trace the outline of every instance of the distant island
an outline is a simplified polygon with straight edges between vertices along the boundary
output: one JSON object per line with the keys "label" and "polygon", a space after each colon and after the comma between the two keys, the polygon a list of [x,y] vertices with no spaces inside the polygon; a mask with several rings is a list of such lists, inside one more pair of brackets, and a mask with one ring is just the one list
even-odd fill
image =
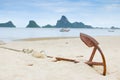
{"label": "distant island", "polygon": [[35,21],[31,20],[30,19],[28,26],[27,24],[26,28],[40,28],[40,27]]}
{"label": "distant island", "polygon": [[0,23],[0,27],[9,28],[15,28],[16,26],[11,22],[13,21],[9,21],[5,23]]}
{"label": "distant island", "polygon": [[[75,22],[71,23],[66,17],[66,16],[63,15],[60,19],[59,21],[58,19],[55,25],[46,24],[48,25],[43,26],[39,26],[34,20],[30,20],[28,24],[25,28],[88,28],[86,29],[90,28],[89,29],[95,28],[93,29],[106,29],[108,28],[98,27],[94,27],[90,25],[87,25],[82,22]],[[0,23],[0,27],[7,28],[16,28],[16,26],[11,22],[13,21],[9,21],[5,23]],[[111,26],[110,29],[120,29],[120,28],[113,26]]]}
{"label": "distant island", "polygon": [[44,26],[41,28],[93,28],[93,27],[89,25],[85,25],[84,23],[80,22],[75,22],[73,23],[69,22],[69,20],[64,16],[62,16],[60,20],[58,20],[55,26],[49,25]]}

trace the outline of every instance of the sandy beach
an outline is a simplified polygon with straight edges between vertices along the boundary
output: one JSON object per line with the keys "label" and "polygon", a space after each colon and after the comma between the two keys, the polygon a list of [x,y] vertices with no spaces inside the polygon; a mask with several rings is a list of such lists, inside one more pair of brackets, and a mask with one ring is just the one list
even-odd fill
{"label": "sandy beach", "polygon": [[[50,38],[42,39],[38,38],[34,39],[30,39],[18,40],[14,41],[4,44],[1,41],[0,50],[0,80],[120,80],[120,63],[119,65],[120,59],[120,36],[101,36],[97,37],[93,37],[101,44],[99,45],[103,52],[105,56],[107,65],[107,72],[106,76],[103,76],[102,73],[102,67],[96,66],[91,67],[83,62],[89,61],[88,60],[91,54],[93,48],[90,48],[85,45],[81,40],[80,38]],[[80,62],[78,63],[77,63],[66,61],[59,61],[55,62],[55,58],[53,57],[60,57],[72,59],[73,59]],[[99,53],[96,53],[94,60],[95,61],[101,61],[101,57]],[[45,56],[52,56],[52,58],[49,58]],[[37,53],[41,53],[42,54],[37,54]]]}

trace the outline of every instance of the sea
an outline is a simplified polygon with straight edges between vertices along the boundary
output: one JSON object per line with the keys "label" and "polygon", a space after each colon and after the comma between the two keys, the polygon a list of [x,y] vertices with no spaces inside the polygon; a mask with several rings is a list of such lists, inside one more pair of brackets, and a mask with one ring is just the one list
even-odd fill
{"label": "sea", "polygon": [[80,35],[80,33],[84,33],[92,36],[120,36],[120,29],[88,29],[82,28],[84,29],[80,28],[70,28],[70,31],[68,32],[60,32],[60,29],[62,28],[0,28],[0,41],[4,41],[7,42],[20,39],[33,38],[49,38],[53,37],[51,38],[56,37],[79,37]]}

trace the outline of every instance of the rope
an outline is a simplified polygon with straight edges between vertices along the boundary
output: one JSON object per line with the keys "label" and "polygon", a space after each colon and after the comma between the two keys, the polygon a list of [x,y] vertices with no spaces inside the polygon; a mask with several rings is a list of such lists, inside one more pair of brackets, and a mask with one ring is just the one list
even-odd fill
{"label": "rope", "polygon": [[1,48],[10,50],[18,52],[22,52],[22,50],[19,50],[10,48],[4,47],[0,47]]}
{"label": "rope", "polygon": [[24,49],[20,50],[11,48],[5,47],[0,47],[1,48],[10,50],[18,52],[31,53],[33,52],[33,49],[29,50],[31,49]]}

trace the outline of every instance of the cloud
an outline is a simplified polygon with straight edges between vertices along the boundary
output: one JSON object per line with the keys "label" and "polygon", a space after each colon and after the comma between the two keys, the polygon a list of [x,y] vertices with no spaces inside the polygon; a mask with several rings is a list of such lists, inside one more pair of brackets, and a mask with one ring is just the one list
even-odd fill
{"label": "cloud", "polygon": [[48,11],[53,12],[51,11],[58,13],[64,13],[73,12],[77,10],[83,10],[83,8],[86,8],[94,6],[94,5],[93,3],[89,1],[77,0],[73,1],[75,0],[46,0],[40,1],[42,0],[38,1],[40,0],[21,0],[17,1],[11,0],[11,3],[10,1],[4,2],[4,10],[21,11],[31,11],[29,12],[38,11],[36,12],[42,11],[46,11],[44,10]]}
{"label": "cloud", "polygon": [[47,1],[37,2],[29,3],[29,5],[34,7],[42,10],[46,10],[55,12],[60,13],[66,13],[74,11],[78,9],[80,10],[81,9],[85,7],[89,7],[94,5],[90,2],[80,1],[75,2],[71,1],[67,1],[63,0],[64,1],[60,0],[56,0],[58,1],[53,1],[51,2]]}
{"label": "cloud", "polygon": [[[110,24],[110,23],[114,23],[117,21],[115,20],[120,21],[120,0],[17,0],[19,1],[13,0],[0,0],[0,3],[3,3],[0,6],[0,17],[3,18],[1,21],[10,20],[8,19],[12,20],[18,24],[16,25],[21,25],[21,23],[25,25],[25,21],[26,23],[31,19],[32,19],[39,22],[44,25],[46,22],[53,23],[53,24],[57,22],[55,21],[61,17],[61,15],[67,15],[65,16],[72,20],[75,21],[80,21],[82,20],[83,22],[86,21],[85,23],[92,23],[91,25],[96,24],[101,24],[100,22],[104,20],[107,21],[105,25]],[[109,19],[113,19],[113,22],[112,21],[109,23],[110,20],[107,19],[107,17],[111,17],[109,16],[113,16]],[[116,24],[118,24],[117,22]],[[53,20],[50,20],[51,19]],[[92,21],[93,19],[93,22]]]}
{"label": "cloud", "polygon": [[114,10],[119,11],[120,11],[120,4],[108,4],[110,5],[105,5],[104,8],[108,11],[116,11]]}

